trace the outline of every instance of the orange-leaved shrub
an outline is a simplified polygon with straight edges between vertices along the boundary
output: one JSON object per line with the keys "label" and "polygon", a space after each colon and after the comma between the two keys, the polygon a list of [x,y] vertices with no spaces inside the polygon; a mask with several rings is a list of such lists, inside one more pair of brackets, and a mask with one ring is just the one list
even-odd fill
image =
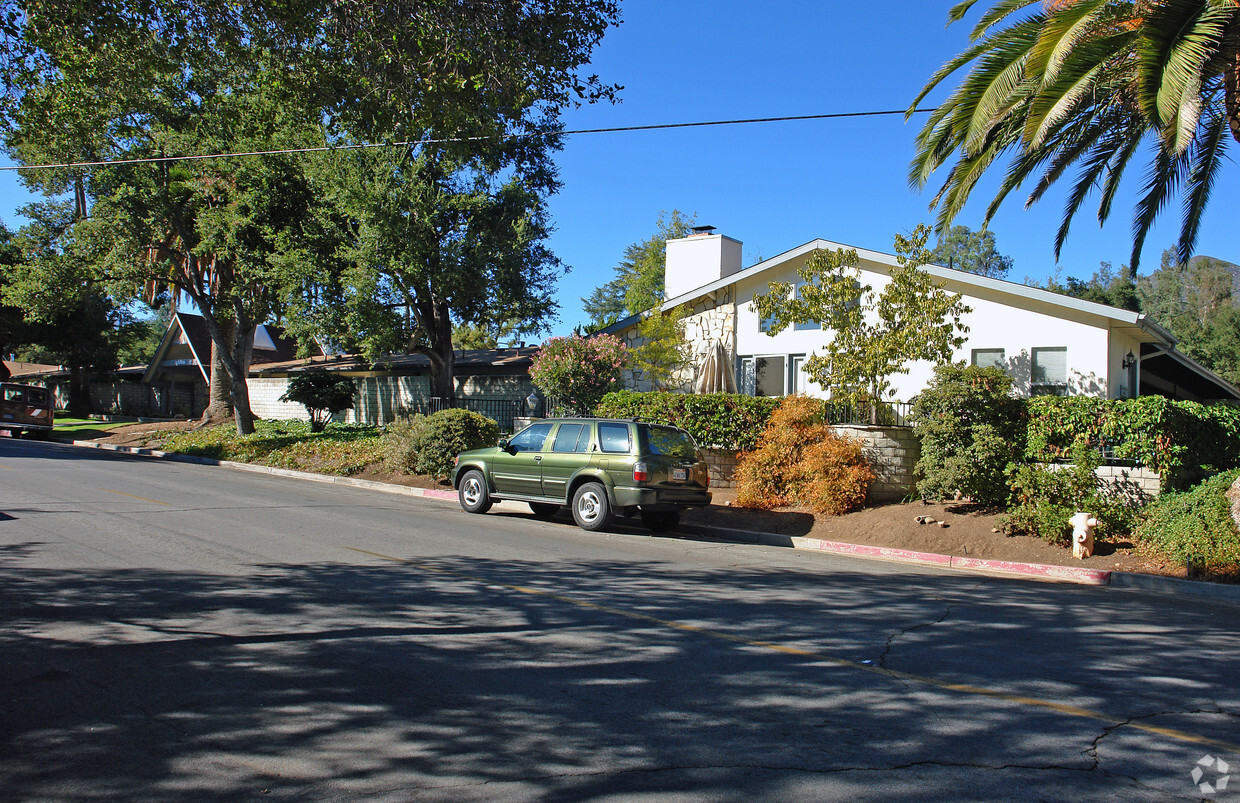
{"label": "orange-leaved shrub", "polygon": [[824,422],[822,401],[805,396],[788,396],[773,412],[757,448],[739,455],[737,473],[737,505],[767,509],[781,506],[800,505],[821,513],[839,515],[860,506],[875,475],[866,461],[859,441],[835,434]]}

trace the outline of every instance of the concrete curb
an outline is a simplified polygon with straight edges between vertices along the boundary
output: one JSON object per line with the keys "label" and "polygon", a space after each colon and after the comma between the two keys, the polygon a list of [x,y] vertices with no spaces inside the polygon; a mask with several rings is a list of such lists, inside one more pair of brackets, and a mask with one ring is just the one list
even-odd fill
{"label": "concrete curb", "polygon": [[[833,554],[1007,575],[1029,579],[1066,582],[1195,597],[1240,604],[1240,586],[1214,584],[1159,576],[1071,567],[961,557],[752,531],[710,527],[686,523],[679,526],[679,531],[740,542],[818,551]],[[217,466],[238,470],[442,501],[457,502],[457,494],[452,491],[417,488],[388,483],[183,455],[155,450],[88,441],[74,440],[70,445],[182,462]],[[517,513],[525,508],[521,503],[500,502],[496,508]]]}
{"label": "concrete curb", "polygon": [[1033,579],[1062,581],[1093,585],[1108,585],[1113,572],[1103,570],[969,558],[893,548],[828,541],[820,539],[736,530],[725,530],[696,525],[682,524],[679,529],[704,535],[711,535],[749,543],[819,551],[834,554],[984,572],[1001,573]]}

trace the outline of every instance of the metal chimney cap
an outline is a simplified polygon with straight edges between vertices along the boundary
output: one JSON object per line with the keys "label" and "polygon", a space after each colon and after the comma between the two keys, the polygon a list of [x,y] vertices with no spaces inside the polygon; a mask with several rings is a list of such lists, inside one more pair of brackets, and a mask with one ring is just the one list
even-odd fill
{"label": "metal chimney cap", "polygon": [[693,235],[709,235],[715,231],[717,227],[706,225],[694,226],[691,229]]}

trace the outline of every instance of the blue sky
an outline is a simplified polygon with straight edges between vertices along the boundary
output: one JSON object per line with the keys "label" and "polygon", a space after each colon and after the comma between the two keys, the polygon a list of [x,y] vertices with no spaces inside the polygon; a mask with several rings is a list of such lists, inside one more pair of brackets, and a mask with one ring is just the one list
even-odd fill
{"label": "blue sky", "polygon": [[[908,188],[906,174],[920,120],[892,116],[571,136],[557,157],[563,188],[549,203],[556,230],[549,245],[572,270],[560,283],[560,319],[551,332],[562,335],[586,320],[579,299],[610,279],[626,245],[651,236],[659,211],[678,209],[744,243],[744,265],[776,255],[818,237],[890,253],[893,235],[932,220],[929,189],[921,194]],[[688,2],[684,0],[623,0],[623,25],[607,33],[590,67],[604,81],[623,85],[620,104],[584,106],[565,115],[567,130],[698,121],[905,109],[933,71],[966,46],[969,27],[986,1],[962,24],[944,26],[952,0],[871,0],[867,2]],[[1062,190],[1025,211],[1022,196],[1013,195],[991,226],[1000,250],[1015,260],[1010,279],[1043,278],[1056,270],[1052,246],[1063,203]],[[1100,230],[1090,205],[1075,223],[1059,263],[1063,276],[1089,277],[1103,260],[1118,266],[1129,261],[1131,209],[1143,171],[1130,168],[1126,197],[1117,201],[1110,222]],[[1240,195],[1235,166],[1229,163],[1220,177],[1199,238],[1198,253],[1240,262],[1235,221]],[[1156,268],[1162,250],[1176,241],[1179,208],[1171,207],[1152,232],[1143,255],[1142,273]],[[0,219],[17,226],[16,208],[28,200],[12,172],[0,172]],[[978,229],[992,182],[980,188],[957,222]]]}

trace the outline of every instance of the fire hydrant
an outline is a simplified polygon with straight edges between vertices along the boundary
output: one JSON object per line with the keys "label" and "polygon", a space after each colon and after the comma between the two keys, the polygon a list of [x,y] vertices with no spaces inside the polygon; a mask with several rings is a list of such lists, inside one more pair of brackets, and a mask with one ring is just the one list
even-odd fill
{"label": "fire hydrant", "polygon": [[1072,553],[1074,558],[1082,559],[1090,557],[1094,550],[1094,529],[1098,524],[1098,520],[1087,512],[1078,512],[1067,521],[1073,528],[1073,535],[1072,539],[1073,547]]}

